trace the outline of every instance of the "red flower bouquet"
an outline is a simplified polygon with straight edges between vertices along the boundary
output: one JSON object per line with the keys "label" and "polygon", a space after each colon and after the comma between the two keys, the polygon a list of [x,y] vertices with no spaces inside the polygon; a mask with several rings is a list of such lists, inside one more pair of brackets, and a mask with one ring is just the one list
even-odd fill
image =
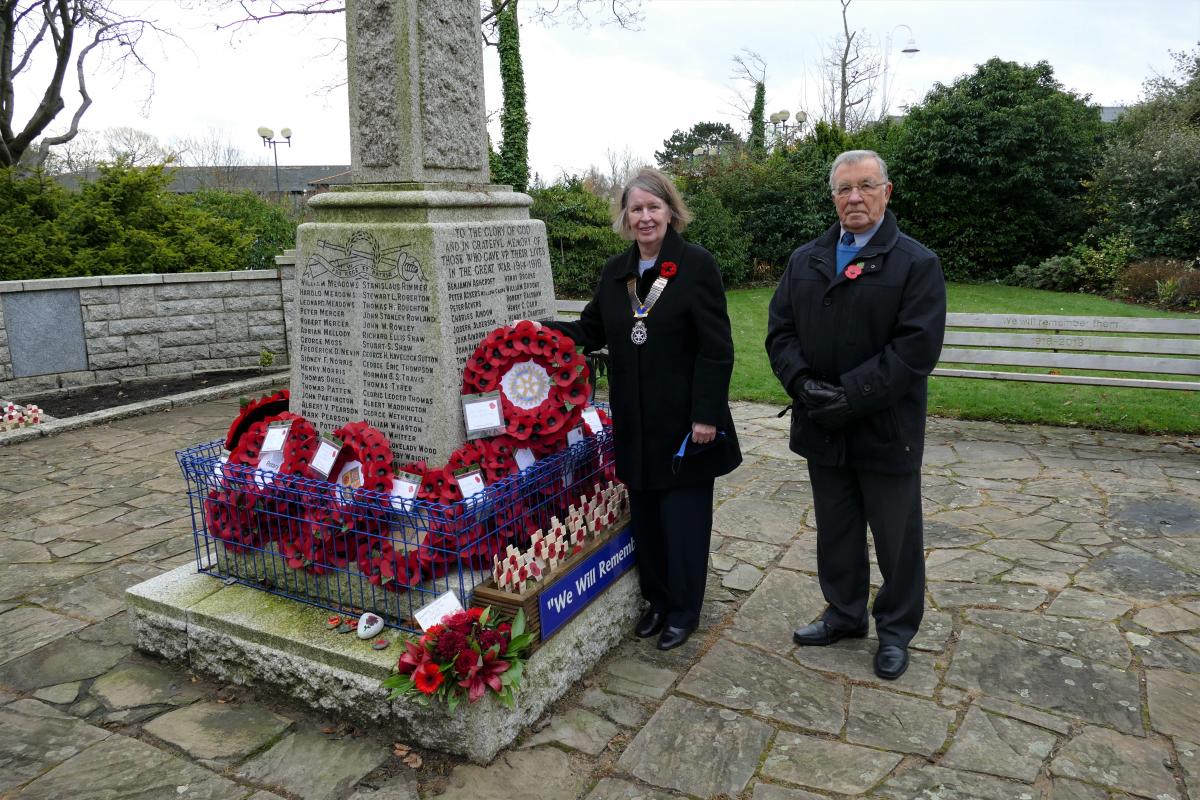
{"label": "red flower bouquet", "polygon": [[511,709],[514,704],[513,693],[521,680],[525,659],[534,635],[525,632],[525,613],[519,610],[513,623],[501,622],[491,609],[473,608],[445,616],[440,624],[432,626],[416,641],[408,641],[392,675],[382,681],[382,687],[392,690],[389,699],[412,697],[421,704],[428,704],[431,698],[444,701],[452,713],[464,697],[473,704],[490,692]]}

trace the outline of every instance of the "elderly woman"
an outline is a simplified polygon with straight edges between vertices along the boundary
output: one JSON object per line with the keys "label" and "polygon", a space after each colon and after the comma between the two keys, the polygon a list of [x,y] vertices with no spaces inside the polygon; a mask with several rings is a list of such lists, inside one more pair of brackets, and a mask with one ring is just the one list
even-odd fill
{"label": "elderly woman", "polygon": [[617,474],[629,489],[633,534],[642,595],[649,605],[634,630],[642,639],[659,633],[657,648],[665,651],[683,644],[698,625],[705,587],[712,518],[714,479],[735,469],[742,460],[727,399],[734,355],[724,291],[713,255],[680,237],[691,217],[672,181],[658,170],[642,169],[623,189],[613,228],[633,245],[607,260],[593,297],[577,322],[552,322],[587,351],[608,347],[610,359],[609,379]]}

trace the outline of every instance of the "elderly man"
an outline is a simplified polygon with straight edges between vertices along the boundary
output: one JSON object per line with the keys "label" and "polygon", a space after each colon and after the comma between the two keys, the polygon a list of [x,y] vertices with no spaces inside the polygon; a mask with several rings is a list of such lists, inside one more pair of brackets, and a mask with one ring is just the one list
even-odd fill
{"label": "elderly man", "polygon": [[945,323],[945,283],[938,256],[899,230],[894,215],[886,209],[892,190],[884,161],[872,150],[842,152],[831,166],[830,184],[839,222],[793,253],[770,305],[766,345],[774,372],[793,400],[790,448],[807,459],[816,515],[818,578],[828,607],[818,620],[793,632],[796,645],[825,646],[849,637],[860,638],[868,633],[869,562],[865,536],[869,524],[883,581],[871,609],[879,643],[874,660],[875,674],[890,681],[908,669],[908,644],[916,634],[923,615],[925,582],[920,481],[927,399],[927,378],[939,358]]}

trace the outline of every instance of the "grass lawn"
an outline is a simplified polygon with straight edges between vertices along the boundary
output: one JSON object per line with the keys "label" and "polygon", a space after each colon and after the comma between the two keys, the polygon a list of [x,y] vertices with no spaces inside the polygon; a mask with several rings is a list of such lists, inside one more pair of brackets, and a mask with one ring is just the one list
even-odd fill
{"label": "grass lawn", "polygon": [[[1142,433],[1173,433],[1194,434],[1200,432],[1200,392],[1064,385],[957,378],[934,377],[930,379],[930,414],[957,418],[1073,426]],[[948,284],[949,311],[1094,316],[1184,316],[1116,302],[1089,295],[1059,293],[996,285]],[[770,368],[764,348],[768,304],[774,288],[730,290],[728,298],[736,355],[730,398],[787,405],[787,397]]]}

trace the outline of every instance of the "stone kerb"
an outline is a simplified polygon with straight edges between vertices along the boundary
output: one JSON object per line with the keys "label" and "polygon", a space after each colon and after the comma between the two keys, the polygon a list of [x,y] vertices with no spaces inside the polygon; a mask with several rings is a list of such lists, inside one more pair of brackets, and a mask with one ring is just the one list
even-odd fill
{"label": "stone kerb", "polygon": [[640,609],[636,572],[627,573],[528,659],[513,710],[488,697],[472,705],[464,701],[453,715],[436,703],[425,707],[407,698],[389,702],[380,684],[402,652],[398,634],[388,632],[395,641],[386,651],[376,651],[353,635],[325,630],[325,611],[241,586],[226,586],[219,579],[196,573],[190,564],[130,588],[126,594],[131,627],[139,648],[178,661],[219,680],[258,687],[345,717],[375,732],[466,757],[486,765],[618,643]]}

